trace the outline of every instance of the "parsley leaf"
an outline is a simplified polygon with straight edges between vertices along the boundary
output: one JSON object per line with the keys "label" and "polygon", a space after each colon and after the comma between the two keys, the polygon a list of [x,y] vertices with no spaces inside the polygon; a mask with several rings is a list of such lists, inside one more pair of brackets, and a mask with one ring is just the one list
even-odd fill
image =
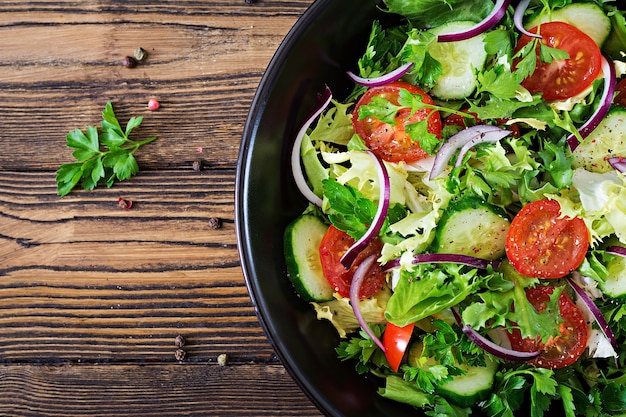
{"label": "parsley leaf", "polygon": [[79,129],[69,132],[66,137],[66,145],[73,150],[72,155],[78,162],[62,164],[56,172],[57,192],[60,196],[66,195],[80,183],[85,190],[93,189],[100,183],[104,183],[109,188],[116,180],[120,181],[130,178],[138,172],[139,168],[136,160],[133,154],[142,146],[155,140],[156,136],[140,141],[136,141],[129,138],[130,133],[141,124],[143,117],[132,117],[123,129],[115,114],[111,103],[107,102],[103,112],[100,132],[96,126],[88,126],[84,132]]}

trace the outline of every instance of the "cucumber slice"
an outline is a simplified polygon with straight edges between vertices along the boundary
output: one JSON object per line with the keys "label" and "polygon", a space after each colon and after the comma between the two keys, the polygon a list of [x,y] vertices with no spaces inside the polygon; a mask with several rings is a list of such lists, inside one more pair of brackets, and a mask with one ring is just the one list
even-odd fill
{"label": "cucumber slice", "polygon": [[608,276],[604,282],[599,282],[598,285],[604,294],[612,298],[617,299],[626,300],[626,258],[621,256],[616,255],[607,263],[606,267],[608,272]]}
{"label": "cucumber slice", "polygon": [[306,214],[300,216],[287,227],[284,236],[285,257],[288,276],[300,297],[306,301],[314,301],[319,302],[333,300],[333,289],[324,276],[319,255],[319,249],[321,241],[327,230],[328,226],[316,216]]}
{"label": "cucumber slice", "polygon": [[610,17],[612,28],[608,38],[605,41],[602,46],[604,52],[614,59],[623,59],[622,53],[626,50],[626,17],[621,13],[616,12]]}
{"label": "cucumber slice", "polygon": [[466,197],[457,201],[452,202],[445,210],[438,223],[432,248],[434,252],[443,253],[463,254],[493,260],[505,255],[505,242],[510,222],[503,210],[490,204],[478,197]]}
{"label": "cucumber slice", "polygon": [[[430,92],[437,97],[445,100],[466,98],[473,92],[477,86],[476,73],[484,68],[487,56],[485,49],[484,33],[467,40],[456,42],[434,42],[428,48],[429,54],[443,65],[443,73],[438,79]],[[457,21],[445,24],[431,30],[436,35],[462,31],[473,27],[476,23],[468,21]]]}
{"label": "cucumber slice", "polygon": [[601,46],[607,38],[612,28],[610,18],[606,15],[601,7],[595,3],[573,3],[565,6],[552,12],[551,16],[545,15],[537,16],[524,26],[529,29],[537,26],[541,23],[545,23],[551,21],[559,21],[567,23],[578,28],[592,38],[598,46]]}
{"label": "cucumber slice", "polygon": [[[470,366],[466,364],[456,365],[467,373],[463,375],[453,376],[451,381],[437,387],[435,392],[443,397],[452,403],[461,407],[469,407],[473,406],[489,397],[492,391],[495,377],[498,367],[496,362],[485,356],[485,366]],[[419,367],[427,367],[436,365],[439,363],[433,358],[428,357],[425,364],[416,362],[421,358],[423,350],[423,343],[420,341],[413,343],[409,349],[407,362],[410,366]]]}
{"label": "cucumber slice", "polygon": [[572,153],[573,158],[572,165],[575,168],[584,168],[589,171],[602,173],[613,170],[612,166],[608,163],[608,158],[615,156],[622,156],[626,155],[626,109],[619,106],[613,106],[599,125]]}
{"label": "cucumber slice", "polygon": [[458,367],[467,372],[463,375],[454,376],[452,380],[438,387],[436,392],[449,401],[461,407],[470,407],[488,398],[492,392],[495,375],[497,371],[497,363],[489,358],[485,358],[486,366],[470,366],[465,364]]}

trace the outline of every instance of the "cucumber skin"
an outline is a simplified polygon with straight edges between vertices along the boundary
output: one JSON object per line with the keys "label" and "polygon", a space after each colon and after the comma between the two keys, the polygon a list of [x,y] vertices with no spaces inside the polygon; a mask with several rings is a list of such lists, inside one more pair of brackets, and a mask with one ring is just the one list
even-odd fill
{"label": "cucumber skin", "polygon": [[[333,289],[324,276],[319,258],[314,260],[317,264],[313,270],[302,259],[298,259],[298,254],[296,248],[300,245],[304,244],[315,249],[315,253],[319,255],[319,245],[328,227],[318,218],[312,215],[305,214],[300,216],[287,226],[284,235],[284,253],[288,277],[297,293],[304,300],[310,302],[318,302],[329,301],[333,299]],[[309,231],[308,235],[303,236],[303,232]],[[311,279],[315,280],[313,282],[307,281]]]}

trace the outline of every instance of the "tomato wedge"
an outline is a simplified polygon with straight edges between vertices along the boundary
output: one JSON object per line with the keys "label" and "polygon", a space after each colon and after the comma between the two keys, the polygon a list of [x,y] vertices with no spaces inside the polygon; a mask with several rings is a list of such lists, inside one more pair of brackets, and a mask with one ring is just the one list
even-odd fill
{"label": "tomato wedge", "polygon": [[[351,268],[347,269],[341,264],[340,260],[343,255],[356,241],[346,233],[331,225],[322,239],[319,250],[320,258],[323,272],[326,278],[335,291],[344,297],[349,297],[351,284],[354,273],[361,262],[373,254],[379,256],[383,245],[379,239],[374,239],[356,258]],[[361,299],[369,297],[381,290],[384,284],[386,276],[378,263],[374,263],[363,282],[359,292],[359,298]]]}
{"label": "tomato wedge", "polygon": [[[539,48],[537,48],[537,65],[535,71],[521,83],[532,93],[542,93],[544,99],[553,100],[560,100],[572,97],[582,92],[589,87],[601,72],[601,52],[595,41],[579,29],[565,22],[549,22],[531,29],[530,32],[535,33],[539,32],[542,36],[541,42],[548,46],[566,51],[569,55],[568,59],[555,61],[548,63],[541,62],[539,58]],[[531,41],[531,37],[522,35],[516,47],[516,52]]]}
{"label": "tomato wedge", "polygon": [[[560,335],[548,340],[544,345],[539,338],[522,338],[520,329],[515,329],[508,335],[513,349],[526,352],[541,350],[541,354],[528,362],[538,367],[554,369],[571,365],[578,360],[586,348],[588,335],[586,322],[583,315],[576,305],[563,291],[558,298],[559,312],[563,321],[559,326]],[[526,289],[526,297],[538,312],[543,312],[554,290],[553,286],[538,286]]]}
{"label": "tomato wedge", "polygon": [[404,127],[409,124],[427,120],[427,131],[440,139],[442,126],[439,112],[424,108],[418,110],[411,115],[411,108],[402,108],[395,114],[395,121],[393,125],[383,122],[371,116],[361,119],[359,117],[359,108],[370,103],[374,97],[378,96],[387,100],[395,105],[399,105],[398,100],[401,89],[405,89],[415,95],[421,95],[423,104],[434,104],[433,99],[418,87],[402,81],[397,81],[383,86],[373,87],[367,90],[358,102],[352,116],[352,123],[355,131],[365,142],[368,147],[386,161],[395,162],[413,162],[424,158],[429,155],[420,146],[418,141],[412,140]]}
{"label": "tomato wedge", "polygon": [[575,270],[584,260],[589,244],[589,236],[587,228],[582,218],[571,218],[561,217],[560,204],[553,200],[537,200],[524,206],[513,219],[506,238],[505,247],[507,257],[512,265],[519,273],[530,277],[545,278],[560,278]]}
{"label": "tomato wedge", "polygon": [[389,322],[386,326],[383,336],[383,345],[385,349],[385,356],[391,368],[394,372],[398,371],[401,362],[408,346],[415,326],[414,323],[401,327]]}

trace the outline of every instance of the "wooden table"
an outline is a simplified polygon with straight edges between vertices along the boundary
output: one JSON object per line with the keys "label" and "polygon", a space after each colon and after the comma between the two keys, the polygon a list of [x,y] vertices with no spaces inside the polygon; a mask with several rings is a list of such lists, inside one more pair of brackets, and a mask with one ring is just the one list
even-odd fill
{"label": "wooden table", "polygon": [[[79,0],[0,1],[0,265],[0,416],[321,416],[278,361],[256,318],[240,268],[234,227],[234,188],[239,143],[249,107],[261,76],[282,39],[313,0],[199,0]],[[61,164],[72,162],[71,150],[66,147],[66,135],[71,130],[99,124],[105,103],[110,101],[123,124],[132,116],[144,116],[143,124],[132,134],[138,139],[156,135],[158,139],[135,153],[141,170],[135,177],[108,188],[75,191],[64,197],[57,196],[55,172]],[[121,62],[140,46],[148,52],[147,59],[128,69]],[[162,106],[156,111],[148,110],[147,103],[154,96]],[[120,197],[134,202],[127,211],[117,204]]]}

